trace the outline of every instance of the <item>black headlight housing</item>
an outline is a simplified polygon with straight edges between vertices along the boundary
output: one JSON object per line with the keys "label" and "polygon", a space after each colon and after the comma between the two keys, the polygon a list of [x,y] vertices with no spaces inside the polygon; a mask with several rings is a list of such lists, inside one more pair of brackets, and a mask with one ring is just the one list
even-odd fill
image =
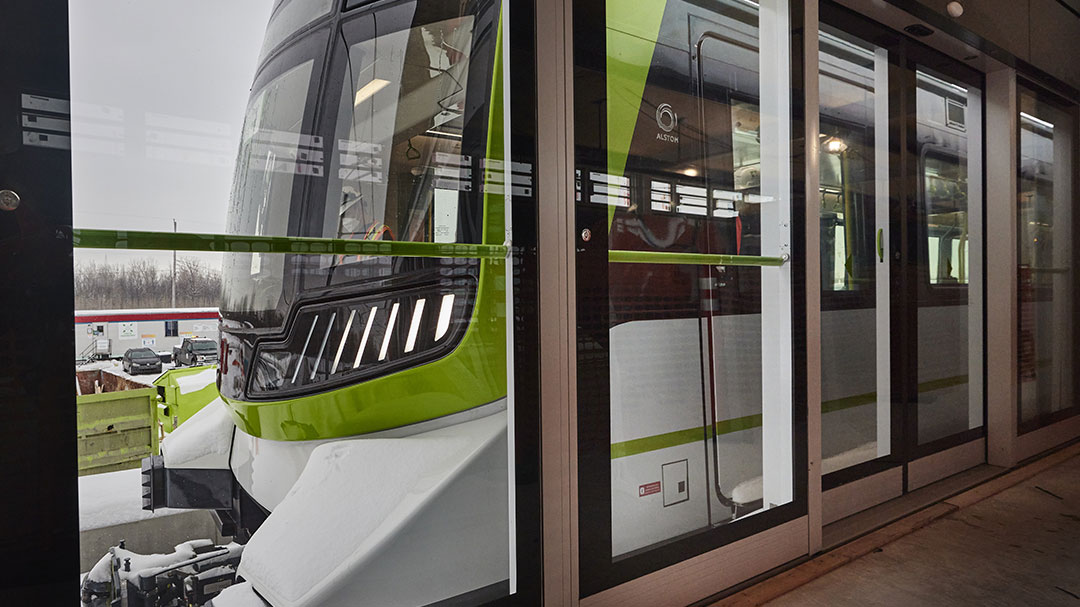
{"label": "black headlight housing", "polygon": [[252,333],[223,325],[219,388],[226,397],[249,401],[272,400],[319,392],[363,381],[436,360],[450,353],[462,339],[469,325],[477,291],[477,280],[473,272],[461,267],[448,272],[446,267],[440,272],[426,272],[386,279],[354,289],[339,288],[322,296],[315,294],[300,298],[293,304],[283,331],[272,335]]}

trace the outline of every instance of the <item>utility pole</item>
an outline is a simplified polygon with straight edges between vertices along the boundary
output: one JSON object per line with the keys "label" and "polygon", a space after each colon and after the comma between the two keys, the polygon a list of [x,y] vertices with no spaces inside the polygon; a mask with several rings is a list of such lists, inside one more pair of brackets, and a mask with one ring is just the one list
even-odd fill
{"label": "utility pole", "polygon": [[[176,251],[174,247],[173,252],[172,279],[171,308],[176,308]],[[177,221],[173,218],[174,234],[177,232]]]}

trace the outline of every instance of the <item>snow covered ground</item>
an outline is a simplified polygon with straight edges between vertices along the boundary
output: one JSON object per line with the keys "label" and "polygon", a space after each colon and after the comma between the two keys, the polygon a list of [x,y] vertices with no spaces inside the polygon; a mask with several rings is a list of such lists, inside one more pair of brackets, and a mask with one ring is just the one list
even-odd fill
{"label": "snow covered ground", "polygon": [[142,497],[141,476],[139,468],[79,477],[80,531],[100,528],[186,512],[185,510],[163,508],[153,512],[142,510]]}

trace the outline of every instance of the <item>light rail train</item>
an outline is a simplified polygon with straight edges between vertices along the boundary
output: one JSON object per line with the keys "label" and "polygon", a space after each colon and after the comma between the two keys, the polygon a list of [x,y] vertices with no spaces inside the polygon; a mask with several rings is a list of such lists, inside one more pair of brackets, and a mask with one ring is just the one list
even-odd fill
{"label": "light rail train", "polygon": [[[219,400],[206,407],[163,442],[161,457],[144,461],[145,506],[212,509],[223,531],[245,546],[186,545],[163,564],[116,549],[82,586],[86,605],[105,605],[124,588],[127,604],[300,605],[429,605],[448,599],[478,603],[508,594],[511,583],[507,409],[505,258],[309,255],[231,252],[226,256],[220,330]],[[528,196],[529,170],[504,164],[500,10],[497,2],[282,0],[271,17],[242,135],[229,218],[232,233],[497,246],[504,242],[504,188],[508,182]],[[763,242],[763,209],[778,202],[763,191],[762,128],[758,4],[742,0],[705,3],[670,0],[645,28],[640,14],[609,10],[606,30],[576,68],[578,113],[607,104],[605,123],[576,125],[578,207],[604,210],[608,250],[747,256],[772,255]],[[604,387],[610,397],[611,558],[620,558],[677,537],[724,524],[771,507],[763,495],[762,390],[769,380],[763,360],[762,267],[612,263],[590,323],[600,323],[610,361]],[[838,81],[853,101],[823,106],[822,142],[841,142],[844,152],[821,162],[823,383],[826,467],[837,469],[884,455],[875,413],[878,397],[875,302],[883,225],[875,216],[874,99],[865,95],[877,76],[874,51],[824,36],[821,77]],[[968,289],[972,249],[967,231],[967,127],[978,120],[969,92],[927,73],[920,78],[919,102],[940,108],[918,125],[922,182],[920,299],[918,307],[920,379],[936,414],[919,418],[931,436],[969,429]]]}

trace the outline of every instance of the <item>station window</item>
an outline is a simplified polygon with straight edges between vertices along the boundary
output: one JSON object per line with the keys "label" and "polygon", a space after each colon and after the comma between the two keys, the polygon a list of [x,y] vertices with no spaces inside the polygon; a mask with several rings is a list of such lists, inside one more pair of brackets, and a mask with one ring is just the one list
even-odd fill
{"label": "station window", "polygon": [[943,155],[925,156],[923,167],[923,183],[926,205],[928,262],[930,285],[968,284],[968,257],[967,166],[957,155]]}
{"label": "station window", "polygon": [[1019,86],[1019,164],[1017,208],[1017,277],[1019,308],[1017,332],[1018,362],[1018,419],[1021,432],[1034,430],[1077,410],[1073,397],[1077,390],[1074,366],[1076,295],[1076,249],[1073,244],[1074,212],[1070,207],[1075,196],[1077,123],[1075,106],[1026,86]]}
{"label": "station window", "polygon": [[[819,186],[820,190],[821,280],[823,292],[873,292],[874,287],[877,238],[875,227],[875,91],[882,77],[882,67],[876,59],[874,47],[834,30],[821,33],[820,82],[821,131],[819,135],[820,155]],[[827,296],[823,304],[830,309],[833,297]]]}

